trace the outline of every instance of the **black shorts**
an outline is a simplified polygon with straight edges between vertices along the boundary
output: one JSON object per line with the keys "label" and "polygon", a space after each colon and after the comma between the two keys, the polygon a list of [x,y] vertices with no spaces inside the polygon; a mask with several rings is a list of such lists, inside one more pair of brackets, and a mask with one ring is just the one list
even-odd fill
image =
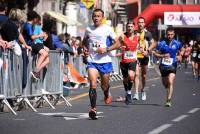
{"label": "black shorts", "polygon": [[140,65],[148,65],[149,59],[148,57],[143,57],[145,58],[138,58],[138,63],[139,61]]}
{"label": "black shorts", "polygon": [[135,72],[136,70],[137,61],[133,62],[125,63],[123,63],[121,61],[120,66],[123,77],[128,77],[128,70],[131,70]]}
{"label": "black shorts", "polygon": [[38,54],[41,49],[44,49],[44,45],[42,44],[38,44],[40,43],[36,44],[32,44],[31,46],[32,48],[32,52],[35,54]]}
{"label": "black shorts", "polygon": [[169,68],[168,68],[161,66],[159,66],[160,71],[161,75],[161,77],[166,77],[171,73],[177,74],[176,73],[176,68],[178,67],[174,66],[173,66]]}

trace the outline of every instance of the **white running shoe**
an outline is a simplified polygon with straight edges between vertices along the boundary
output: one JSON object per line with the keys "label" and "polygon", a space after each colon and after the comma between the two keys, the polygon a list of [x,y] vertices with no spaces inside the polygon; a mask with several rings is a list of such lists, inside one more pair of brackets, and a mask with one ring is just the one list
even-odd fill
{"label": "white running shoe", "polygon": [[146,99],[146,92],[141,92],[141,96],[143,97],[141,97],[144,102]]}
{"label": "white running shoe", "polygon": [[139,100],[139,93],[134,93],[133,100]]}

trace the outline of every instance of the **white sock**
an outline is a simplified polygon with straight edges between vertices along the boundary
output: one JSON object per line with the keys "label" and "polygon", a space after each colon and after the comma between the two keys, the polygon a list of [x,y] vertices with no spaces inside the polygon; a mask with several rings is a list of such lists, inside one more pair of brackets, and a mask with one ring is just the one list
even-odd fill
{"label": "white sock", "polygon": [[129,90],[128,89],[127,94],[131,94],[131,90]]}

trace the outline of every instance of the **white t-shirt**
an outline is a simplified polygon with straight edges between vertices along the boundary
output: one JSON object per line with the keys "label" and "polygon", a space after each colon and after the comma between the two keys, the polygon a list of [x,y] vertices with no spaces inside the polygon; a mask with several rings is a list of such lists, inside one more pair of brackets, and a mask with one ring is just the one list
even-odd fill
{"label": "white t-shirt", "polygon": [[116,36],[114,32],[110,26],[106,25],[102,25],[98,27],[94,27],[94,25],[90,26],[88,26],[85,33],[85,38],[88,38],[88,45],[87,43],[89,50],[89,54],[88,59],[87,57],[88,62],[97,63],[105,63],[112,62],[110,52],[109,53],[99,54],[96,51],[98,47],[105,48],[107,48],[108,47],[106,43],[106,41],[108,37],[114,39],[115,39]]}

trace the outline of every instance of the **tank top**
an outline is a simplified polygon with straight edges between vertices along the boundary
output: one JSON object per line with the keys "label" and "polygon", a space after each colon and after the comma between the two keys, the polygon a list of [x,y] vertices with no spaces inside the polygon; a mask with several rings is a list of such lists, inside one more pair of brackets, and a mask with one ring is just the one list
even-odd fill
{"label": "tank top", "polygon": [[136,51],[138,43],[138,38],[139,37],[135,36],[131,39],[129,39],[125,34],[124,39],[124,44],[122,44],[126,47],[123,49],[122,50],[122,63],[126,63],[133,62],[137,60],[137,56]]}
{"label": "tank top", "polygon": [[144,56],[141,51],[140,49],[143,49],[141,50],[146,51],[148,48],[148,43],[146,39],[145,38],[145,31],[144,31],[140,33],[139,36],[139,41],[138,42],[139,44],[137,52],[137,58],[144,58]]}

